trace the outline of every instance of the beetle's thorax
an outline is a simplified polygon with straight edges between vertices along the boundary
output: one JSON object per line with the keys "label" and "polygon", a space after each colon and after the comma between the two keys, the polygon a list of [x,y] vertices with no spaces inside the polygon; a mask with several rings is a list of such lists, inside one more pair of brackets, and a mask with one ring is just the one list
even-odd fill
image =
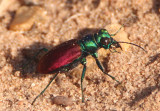
{"label": "beetle's thorax", "polygon": [[78,41],[78,42],[81,47],[82,51],[87,53],[92,54],[96,52],[100,47],[99,46],[95,40],[94,36],[92,35],[86,35],[86,36]]}

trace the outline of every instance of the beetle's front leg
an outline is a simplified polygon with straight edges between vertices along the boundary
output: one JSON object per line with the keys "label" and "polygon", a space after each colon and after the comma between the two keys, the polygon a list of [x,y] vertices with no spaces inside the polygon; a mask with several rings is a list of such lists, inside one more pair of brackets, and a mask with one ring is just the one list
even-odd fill
{"label": "beetle's front leg", "polygon": [[97,65],[102,72],[107,75],[120,84],[120,82],[119,81],[115,79],[116,78],[111,75],[105,72],[103,67],[98,59],[98,57],[97,53],[93,53],[95,54],[91,55],[95,58],[96,62]]}
{"label": "beetle's front leg", "polygon": [[86,69],[86,58],[83,58],[81,62],[82,66],[83,64],[83,69],[81,79],[81,88],[82,98],[82,102],[84,102],[83,87],[83,80],[85,75]]}

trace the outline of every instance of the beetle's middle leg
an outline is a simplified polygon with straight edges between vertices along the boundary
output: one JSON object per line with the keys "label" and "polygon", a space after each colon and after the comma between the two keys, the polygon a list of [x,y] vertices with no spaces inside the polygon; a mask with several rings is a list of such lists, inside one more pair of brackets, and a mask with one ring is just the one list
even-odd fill
{"label": "beetle's middle leg", "polygon": [[82,102],[84,102],[83,87],[83,80],[85,75],[86,69],[86,58],[83,58],[81,62],[83,66],[83,69],[81,79],[81,86],[82,98]]}
{"label": "beetle's middle leg", "polygon": [[97,53],[96,53],[92,55],[95,59],[96,61],[96,63],[99,68],[103,73],[107,75],[120,84],[120,83],[116,78],[109,74],[105,72],[103,67],[97,57]]}

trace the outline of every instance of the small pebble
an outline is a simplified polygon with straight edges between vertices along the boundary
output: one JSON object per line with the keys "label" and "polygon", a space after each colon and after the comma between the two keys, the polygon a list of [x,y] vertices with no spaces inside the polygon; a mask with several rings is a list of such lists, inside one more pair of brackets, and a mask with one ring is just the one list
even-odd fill
{"label": "small pebble", "polygon": [[73,100],[70,98],[62,96],[55,96],[57,97],[53,97],[52,100],[52,104],[62,105],[67,106],[72,105],[73,104]]}
{"label": "small pebble", "polygon": [[33,6],[29,7],[27,6],[23,6],[19,8],[16,12],[16,14],[14,18],[9,27],[10,30],[17,31],[27,31],[31,29],[34,23],[44,23],[44,22],[47,18],[46,13],[44,9],[38,6]]}

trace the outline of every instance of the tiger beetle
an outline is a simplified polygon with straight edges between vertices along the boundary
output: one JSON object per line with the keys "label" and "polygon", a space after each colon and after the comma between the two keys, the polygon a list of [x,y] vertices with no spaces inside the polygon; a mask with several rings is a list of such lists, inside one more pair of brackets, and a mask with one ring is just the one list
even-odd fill
{"label": "tiger beetle", "polygon": [[114,34],[109,34],[109,32],[105,29],[100,29],[99,32],[91,35],[87,35],[84,37],[78,40],[79,39],[73,39],[63,43],[59,45],[51,50],[41,58],[37,66],[37,70],[39,73],[46,74],[51,74],[55,73],[55,74],[49,83],[39,95],[33,100],[32,105],[33,105],[37,98],[45,92],[45,91],[56,77],[59,73],[66,72],[72,69],[81,63],[83,65],[83,69],[81,77],[81,88],[82,98],[82,102],[84,102],[83,87],[83,80],[85,75],[86,69],[86,58],[89,54],[90,55],[96,60],[96,63],[100,70],[105,74],[110,77],[114,80],[119,84],[120,82],[113,77],[113,76],[105,72],[103,67],[98,58],[97,50],[101,48],[108,49],[112,49],[115,51],[116,48],[120,48],[122,49],[119,43],[124,43],[133,45],[138,47],[144,50],[145,51],[143,48],[138,45],[132,43],[126,42],[119,42],[113,39],[112,36],[115,36],[120,30],[123,26]]}

